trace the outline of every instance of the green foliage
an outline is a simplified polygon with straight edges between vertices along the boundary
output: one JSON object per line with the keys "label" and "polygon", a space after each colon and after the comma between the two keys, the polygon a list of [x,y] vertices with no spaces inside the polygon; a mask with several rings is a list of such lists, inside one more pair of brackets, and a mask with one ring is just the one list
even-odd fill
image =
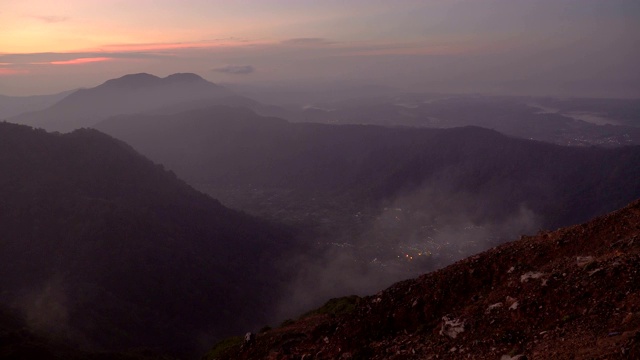
{"label": "green foliage", "polygon": [[301,316],[300,319],[315,315],[327,314],[332,315],[337,315],[349,313],[353,311],[361,298],[355,295],[330,299],[323,306],[319,308],[306,313]]}
{"label": "green foliage", "polygon": [[243,342],[243,337],[239,336],[232,337],[226,338],[218,342],[207,354],[204,358],[206,360],[213,360],[219,357],[225,353],[225,352],[234,347],[239,347]]}

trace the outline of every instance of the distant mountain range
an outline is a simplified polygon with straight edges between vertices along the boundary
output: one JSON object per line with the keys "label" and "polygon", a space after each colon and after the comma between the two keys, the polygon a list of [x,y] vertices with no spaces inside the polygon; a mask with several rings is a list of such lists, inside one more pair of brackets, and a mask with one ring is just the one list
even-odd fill
{"label": "distant mountain range", "polygon": [[[380,87],[357,87],[344,91],[307,87],[296,87],[289,89],[278,87],[219,86],[191,73],[174,74],[163,78],[141,72],[110,80],[94,88],[78,90],[66,96],[24,97],[0,97],[0,119],[56,131],[65,132],[84,127],[90,127],[111,116],[142,113],[169,114],[217,105],[237,106],[248,108],[261,115],[279,117],[292,122],[308,122],[334,124],[363,124],[436,128],[448,128],[466,126],[478,126],[496,130],[507,135],[573,146],[597,145],[608,146],[640,145],[640,100],[626,99],[563,99],[539,97],[495,96],[403,92],[397,89]],[[277,104],[257,102],[253,97],[275,101]]]}
{"label": "distant mountain range", "polygon": [[288,278],[276,265],[292,249],[291,235],[286,230],[228,209],[209,197],[196,191],[170,173],[141,156],[127,145],[95,130],[79,130],[66,135],[52,134],[19,125],[0,123],[0,289],[0,305],[14,309],[32,331],[66,339],[72,344],[90,349],[119,350],[140,347],[182,354],[198,351],[201,342],[263,323],[272,315],[267,313],[279,296],[279,286]]}
{"label": "distant mountain range", "polygon": [[171,105],[185,102],[229,96],[233,94],[224,88],[207,81],[197,75],[188,73],[176,74],[161,78],[145,73],[127,75],[107,81],[97,87],[78,90],[46,109],[26,113],[7,119],[12,122],[43,128],[50,131],[58,131],[65,132],[84,127],[92,126],[103,119],[110,116],[143,112]]}
{"label": "distant mountain range", "polygon": [[26,96],[10,96],[0,95],[0,120],[2,120],[19,115],[26,112],[31,112],[48,108],[72,93],[77,90],[70,90],[64,92],[48,95]]}
{"label": "distant mountain range", "polygon": [[371,124],[389,126],[403,126],[437,128],[448,128],[466,126],[478,126],[495,130],[507,135],[565,145],[580,146],[591,145],[614,146],[640,144],[640,100],[596,99],[565,99],[497,96],[426,94],[408,94],[386,96],[355,98],[318,104],[306,107],[303,111],[288,118],[297,121],[339,124]]}
{"label": "distant mountain range", "polygon": [[[377,96],[340,99],[299,107],[266,105],[188,73],[161,78],[148,74],[132,74],[68,94],[39,98],[32,109],[7,120],[30,125],[0,124],[0,352],[37,348],[41,356],[110,357],[105,352],[125,350],[153,358],[157,354],[193,355],[222,336],[245,332],[309,307],[331,296],[372,293],[396,281],[440,268],[519,236],[583,222],[640,199],[640,145],[640,137],[635,101],[603,101],[423,94],[381,95],[382,89],[369,89]],[[417,331],[404,315],[412,313],[434,328],[448,314],[437,311],[476,311],[467,298],[459,300],[473,308],[454,308],[437,301],[430,316],[408,310],[404,299],[390,302],[404,305],[372,317],[363,333],[347,319],[354,342],[328,348],[327,359],[350,346],[358,351],[368,339],[396,341],[387,331]],[[618,214],[612,223],[598,223],[598,237],[583,233],[598,246],[618,246],[600,239],[604,233],[635,235],[613,223],[626,224]],[[553,241],[564,242],[564,233],[581,245],[567,256],[581,256],[589,245],[579,236],[582,227],[552,234]],[[536,270],[533,252],[520,258],[514,254],[509,260],[530,265],[509,265],[523,275]],[[305,337],[315,344],[317,332],[330,340],[338,328],[320,318],[320,329]],[[366,313],[372,303],[352,298],[334,305]],[[266,346],[284,354],[292,347],[279,337],[264,337]],[[440,280],[428,280],[429,294],[446,294]],[[444,284],[467,284],[469,279],[446,275]],[[572,274],[569,266],[549,271],[548,282],[559,280],[556,270]],[[235,350],[230,357],[249,358],[258,352]],[[403,344],[434,340],[425,332]],[[562,249],[540,245],[540,257]],[[534,247],[545,241],[543,236],[521,242]],[[477,272],[496,278],[494,266]],[[503,338],[516,328],[500,325]],[[413,296],[415,288],[393,287]],[[387,351],[401,351],[386,343],[378,343]],[[387,325],[389,315],[403,326]],[[6,99],[5,104],[18,104],[23,100]],[[369,358],[372,353],[365,349],[358,356]],[[436,347],[457,345],[435,341]],[[637,203],[625,213],[634,216]]]}
{"label": "distant mountain range", "polygon": [[[344,203],[388,205],[399,197],[415,195],[426,188],[441,194],[473,194],[474,203],[468,204],[475,219],[495,219],[511,214],[524,205],[542,218],[541,227],[562,226],[580,222],[614,209],[640,196],[640,146],[612,149],[567,147],[507,137],[495,131],[474,127],[446,129],[400,128],[354,125],[331,125],[292,123],[276,118],[262,117],[246,109],[219,106],[169,115],[139,115],[115,117],[98,124],[96,128],[125,141],[150,158],[163,164],[191,183],[204,189],[281,188],[304,194],[308,200],[314,197],[339,199]],[[428,208],[428,202],[414,205]]]}

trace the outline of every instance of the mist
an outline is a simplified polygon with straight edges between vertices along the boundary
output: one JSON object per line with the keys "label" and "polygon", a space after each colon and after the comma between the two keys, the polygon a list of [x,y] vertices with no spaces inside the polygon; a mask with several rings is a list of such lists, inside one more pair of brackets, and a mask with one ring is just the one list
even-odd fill
{"label": "mist", "polygon": [[444,191],[442,186],[426,184],[411,193],[400,196],[387,203],[387,206],[374,213],[357,235],[337,235],[329,239],[317,239],[318,245],[315,252],[289,260],[298,271],[292,282],[285,287],[284,301],[278,305],[277,319],[294,318],[307,310],[317,308],[329,299],[349,295],[363,296],[373,294],[398,281],[415,277],[444,267],[469,256],[474,255],[505,242],[517,240],[521,235],[532,234],[539,230],[540,218],[524,204],[517,206],[517,211],[498,217],[486,216],[482,213],[494,212],[485,207],[491,205],[483,201],[481,194],[476,194]]}

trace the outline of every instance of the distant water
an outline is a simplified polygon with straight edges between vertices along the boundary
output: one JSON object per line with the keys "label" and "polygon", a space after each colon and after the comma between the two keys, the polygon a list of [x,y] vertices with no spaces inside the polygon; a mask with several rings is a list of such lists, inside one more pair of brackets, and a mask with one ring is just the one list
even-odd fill
{"label": "distant water", "polygon": [[534,108],[539,109],[538,114],[557,114],[574,119],[590,123],[597,125],[623,125],[618,121],[606,116],[606,114],[589,112],[573,111],[567,112],[563,112],[560,110],[555,108],[547,107],[536,104],[526,104],[529,106]]}
{"label": "distant water", "polygon": [[609,118],[602,114],[597,113],[585,112],[563,112],[562,115],[594,124],[599,125],[608,125],[606,124],[615,125],[623,125],[619,121]]}

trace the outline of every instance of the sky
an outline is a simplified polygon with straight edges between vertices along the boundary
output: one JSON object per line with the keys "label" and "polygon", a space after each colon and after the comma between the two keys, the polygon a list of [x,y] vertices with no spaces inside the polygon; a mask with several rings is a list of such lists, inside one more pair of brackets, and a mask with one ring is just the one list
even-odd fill
{"label": "sky", "polygon": [[348,82],[441,92],[472,92],[498,94],[612,97],[640,97],[640,0],[630,0],[259,0],[0,0],[0,95],[48,94],[83,87],[93,87],[109,79],[132,73],[147,72],[161,77],[178,72],[193,72],[215,83],[303,83],[307,84]]}

